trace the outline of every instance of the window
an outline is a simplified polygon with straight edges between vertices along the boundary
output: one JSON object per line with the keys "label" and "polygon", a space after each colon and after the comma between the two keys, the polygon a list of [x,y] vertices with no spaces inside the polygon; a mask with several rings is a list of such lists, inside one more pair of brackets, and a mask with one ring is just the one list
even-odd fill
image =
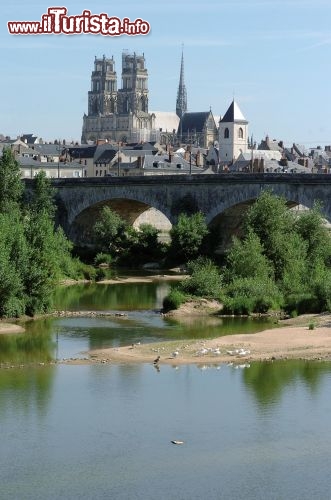
{"label": "window", "polygon": [[238,137],[239,139],[243,139],[244,134],[243,133],[243,129],[240,127],[238,131]]}
{"label": "window", "polygon": [[227,138],[225,139],[229,138],[229,130],[227,127],[224,131],[224,138]]}

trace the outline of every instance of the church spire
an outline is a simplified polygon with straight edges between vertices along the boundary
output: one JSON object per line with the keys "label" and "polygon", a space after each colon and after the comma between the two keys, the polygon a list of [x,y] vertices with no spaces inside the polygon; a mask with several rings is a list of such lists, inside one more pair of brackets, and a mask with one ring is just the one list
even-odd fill
{"label": "church spire", "polygon": [[183,48],[182,50],[181,64],[180,75],[179,85],[178,87],[176,105],[176,114],[181,118],[187,110],[187,96],[186,87],[184,81],[184,63]]}

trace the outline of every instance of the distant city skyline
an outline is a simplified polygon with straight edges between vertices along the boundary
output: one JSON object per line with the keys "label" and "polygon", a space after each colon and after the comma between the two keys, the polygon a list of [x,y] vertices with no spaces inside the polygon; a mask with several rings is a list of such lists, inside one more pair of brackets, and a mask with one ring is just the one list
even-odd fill
{"label": "distant city skyline", "polygon": [[149,111],[175,111],[183,45],[188,111],[212,111],[215,116],[224,115],[234,97],[248,122],[249,133],[257,143],[267,135],[272,139],[282,140],[288,145],[295,142],[309,147],[331,145],[330,55],[331,43],[330,17],[331,7],[329,0],[317,0],[313,3],[306,0],[210,0],[202,4],[196,0],[180,2],[169,0],[166,5],[147,0],[137,3],[130,0],[122,5],[97,0],[89,5],[73,0],[64,3],[69,15],[78,16],[87,8],[94,14],[106,13],[110,17],[146,20],[150,26],[150,34],[133,36],[122,35],[114,37],[88,34],[66,35],[10,35],[7,28],[8,21],[39,21],[51,5],[35,0],[31,5],[21,0],[14,0],[2,7],[2,21],[0,31],[0,47],[3,55],[0,110],[0,133],[14,137],[30,132],[50,142],[55,139],[80,141],[83,119],[88,107],[87,99],[94,57],[115,56],[117,76],[120,80],[122,51],[144,53],[149,77]]}

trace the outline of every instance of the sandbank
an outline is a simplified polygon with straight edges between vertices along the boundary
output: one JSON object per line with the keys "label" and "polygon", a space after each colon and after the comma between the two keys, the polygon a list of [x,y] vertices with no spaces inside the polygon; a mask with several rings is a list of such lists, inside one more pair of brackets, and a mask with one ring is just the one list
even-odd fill
{"label": "sandbank", "polygon": [[[284,322],[282,326],[277,327],[251,334],[241,334],[201,340],[185,340],[140,344],[122,347],[88,351],[90,362],[139,363],[152,363],[160,355],[158,365],[165,364],[177,365],[184,364],[226,363],[230,362],[239,363],[254,361],[263,361],[283,359],[331,360],[331,314],[326,315],[309,315]],[[313,321],[315,326],[312,330],[308,327]]]}
{"label": "sandbank", "polygon": [[8,323],[1,321],[0,322],[0,334],[15,334],[22,333],[25,331],[24,328],[16,324],[12,323]]}

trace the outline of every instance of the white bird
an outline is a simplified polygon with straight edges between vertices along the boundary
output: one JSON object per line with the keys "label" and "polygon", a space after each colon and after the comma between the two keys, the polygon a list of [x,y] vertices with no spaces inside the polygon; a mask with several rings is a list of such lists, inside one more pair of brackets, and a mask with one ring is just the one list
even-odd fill
{"label": "white bird", "polygon": [[178,356],[179,355],[179,351],[175,351],[172,353],[172,357],[174,357],[174,358]]}

